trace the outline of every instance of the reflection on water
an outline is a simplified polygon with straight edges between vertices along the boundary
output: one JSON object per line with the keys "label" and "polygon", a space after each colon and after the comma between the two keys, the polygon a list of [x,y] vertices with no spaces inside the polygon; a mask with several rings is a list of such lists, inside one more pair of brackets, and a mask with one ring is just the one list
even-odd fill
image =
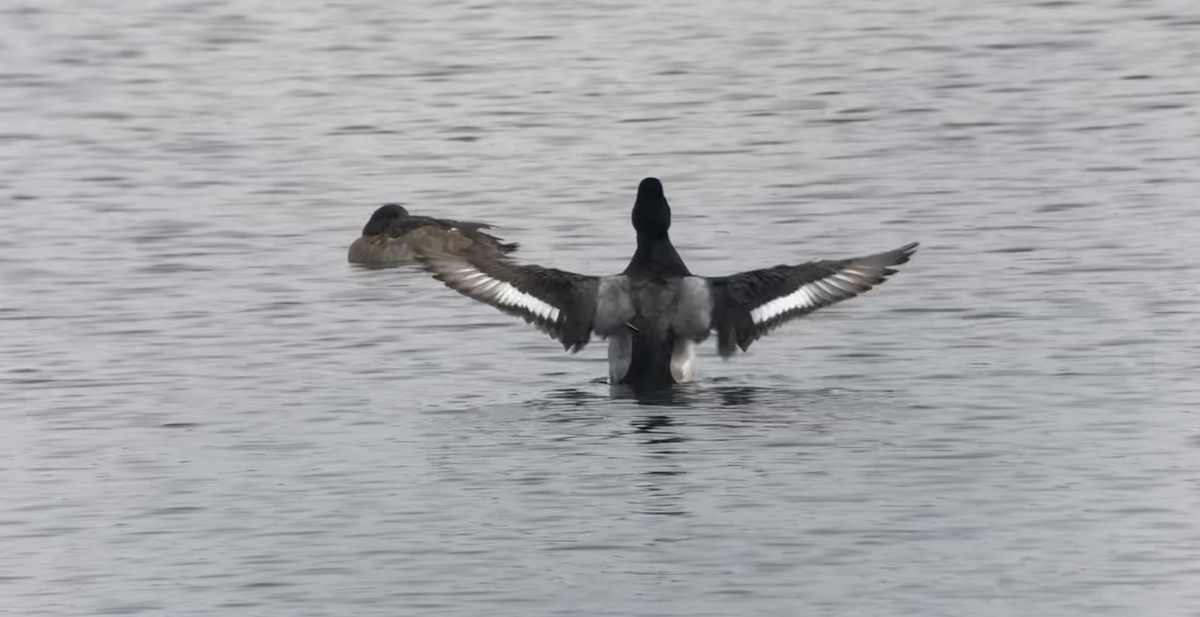
{"label": "reflection on water", "polygon": [[676,443],[684,441],[681,437],[675,436],[671,433],[670,428],[674,422],[672,416],[662,415],[656,415],[637,418],[630,423],[634,428],[636,433],[642,434],[647,433],[658,435],[666,434],[671,436],[654,439],[644,442],[649,444],[662,443]]}

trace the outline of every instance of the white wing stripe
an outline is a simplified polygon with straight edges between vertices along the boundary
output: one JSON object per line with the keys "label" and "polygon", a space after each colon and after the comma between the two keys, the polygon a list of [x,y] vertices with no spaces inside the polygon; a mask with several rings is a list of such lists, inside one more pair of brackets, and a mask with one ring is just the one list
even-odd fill
{"label": "white wing stripe", "polygon": [[856,285],[855,280],[840,273],[829,279],[828,282],[844,292],[853,293]]}
{"label": "white wing stripe", "polygon": [[840,295],[839,290],[825,279],[821,279],[813,282],[824,295],[821,299],[823,301],[832,301]]}
{"label": "white wing stripe", "polygon": [[514,287],[510,284],[506,282],[502,284],[503,293],[509,294],[509,306],[514,306],[523,308],[540,317],[549,321],[557,322],[560,312],[558,309],[533,296],[524,293]]}
{"label": "white wing stripe", "polygon": [[552,322],[557,322],[561,313],[559,309],[536,297],[521,291],[508,282],[492,278],[475,268],[464,267],[453,271],[463,289],[478,298],[502,306],[522,309],[541,319]]}
{"label": "white wing stripe", "polygon": [[805,284],[792,293],[769,301],[750,311],[750,316],[755,325],[760,325],[791,311],[814,309],[833,303],[841,299],[861,293],[861,288],[866,282],[851,277],[865,278],[861,272],[853,269],[846,269],[828,277]]}
{"label": "white wing stripe", "polygon": [[480,283],[476,288],[480,294],[486,294],[495,297],[498,289],[502,289],[502,282],[492,279],[484,279],[484,282]]}
{"label": "white wing stripe", "polygon": [[510,304],[513,302],[514,294],[512,289],[504,289],[496,296],[496,301],[502,304]]}

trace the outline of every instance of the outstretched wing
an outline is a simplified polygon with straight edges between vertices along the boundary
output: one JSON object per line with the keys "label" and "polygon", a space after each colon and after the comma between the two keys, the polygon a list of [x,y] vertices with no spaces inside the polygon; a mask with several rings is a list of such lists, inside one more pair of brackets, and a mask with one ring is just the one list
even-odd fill
{"label": "outstretched wing", "polygon": [[736,346],[746,351],[753,342],[785,322],[866,292],[897,271],[890,267],[908,262],[919,243],[912,243],[895,250],[858,258],[814,261],[795,266],[784,265],[722,277],[708,278],[714,294],[713,328],[717,331],[719,352],[724,358],[733,355]]}
{"label": "outstretched wing", "polygon": [[491,257],[473,252],[457,254],[420,246],[415,246],[416,258],[449,288],[478,301],[488,304],[505,313],[522,318],[562,343],[565,349],[576,353],[589,342],[595,318],[600,278],[555,269],[516,264],[502,257]]}

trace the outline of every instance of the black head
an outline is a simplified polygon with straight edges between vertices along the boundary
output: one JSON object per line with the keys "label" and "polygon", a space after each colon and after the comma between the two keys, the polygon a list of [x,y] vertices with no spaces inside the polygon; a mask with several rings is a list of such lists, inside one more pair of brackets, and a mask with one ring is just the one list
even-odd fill
{"label": "black head", "polygon": [[375,211],[362,231],[362,236],[373,236],[382,234],[394,220],[408,217],[410,215],[405,208],[396,204],[388,204],[379,208]]}
{"label": "black head", "polygon": [[636,201],[632,213],[632,224],[638,233],[655,237],[666,236],[670,226],[671,213],[670,208],[665,198],[661,182],[654,178],[645,178],[639,185]]}

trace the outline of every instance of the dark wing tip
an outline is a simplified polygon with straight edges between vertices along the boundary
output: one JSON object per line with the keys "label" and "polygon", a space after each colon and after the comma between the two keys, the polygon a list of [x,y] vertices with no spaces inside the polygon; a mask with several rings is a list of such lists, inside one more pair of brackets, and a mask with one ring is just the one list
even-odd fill
{"label": "dark wing tip", "polygon": [[886,276],[894,273],[894,271],[888,271],[889,267],[903,264],[908,262],[915,253],[919,243],[914,242],[893,250],[857,258],[849,260],[853,265],[880,268]]}
{"label": "dark wing tip", "polygon": [[920,244],[919,242],[913,242],[899,248],[896,251],[903,259],[903,261],[897,263],[906,263],[916,251]]}

